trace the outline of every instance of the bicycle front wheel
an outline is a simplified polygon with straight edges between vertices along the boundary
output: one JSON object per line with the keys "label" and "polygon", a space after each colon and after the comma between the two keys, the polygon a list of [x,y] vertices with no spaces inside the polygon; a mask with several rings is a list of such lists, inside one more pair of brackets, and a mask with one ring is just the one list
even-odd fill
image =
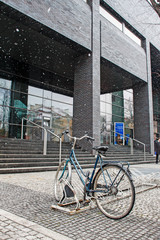
{"label": "bicycle front wheel", "polygon": [[135,199],[135,189],[132,181],[127,171],[125,170],[120,166],[115,164],[111,165],[107,164],[103,166],[103,168],[98,171],[94,179],[93,185],[94,195],[98,207],[101,211],[103,213],[108,217],[112,219],[120,219],[128,215],[131,211],[133,207]]}
{"label": "bicycle front wheel", "polygon": [[64,196],[64,188],[66,184],[70,184],[71,182],[71,174],[72,168],[71,170],[71,165],[70,161],[68,161],[64,160],[59,166],[56,173],[54,184],[54,193],[56,201],[58,201],[58,202],[62,200]]}

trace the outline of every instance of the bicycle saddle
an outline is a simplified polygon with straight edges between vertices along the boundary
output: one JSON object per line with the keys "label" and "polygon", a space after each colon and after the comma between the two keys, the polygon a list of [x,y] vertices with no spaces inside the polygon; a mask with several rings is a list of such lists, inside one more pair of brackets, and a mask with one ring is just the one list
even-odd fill
{"label": "bicycle saddle", "polygon": [[106,146],[96,146],[92,148],[97,151],[99,152],[97,153],[105,153],[108,149],[110,147]]}

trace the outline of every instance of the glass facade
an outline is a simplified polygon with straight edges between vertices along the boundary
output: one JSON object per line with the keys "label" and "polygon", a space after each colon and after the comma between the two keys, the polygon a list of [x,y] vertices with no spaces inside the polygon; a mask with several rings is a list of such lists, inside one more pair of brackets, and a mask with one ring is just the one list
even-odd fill
{"label": "glass facade", "polygon": [[[70,129],[70,132],[72,132],[73,103],[73,98],[47,90],[35,87],[28,85],[26,81],[22,82],[0,78],[0,137],[4,137],[21,138],[21,126],[23,117],[28,119],[35,123],[48,128],[53,129],[56,134],[59,134],[66,129]],[[27,122],[24,121],[24,137],[27,139],[42,139],[42,132],[37,128]]]}
{"label": "glass facade", "polygon": [[[26,118],[35,123],[53,130],[57,134],[59,134],[66,129],[69,129],[72,133],[73,104],[73,98],[68,96],[40,88],[35,87],[28,84],[24,81],[9,80],[0,78],[0,137],[21,138],[21,133],[22,117]],[[128,136],[133,136],[133,90],[127,90],[101,95],[101,103],[100,107],[101,117],[101,143],[107,144],[114,141],[114,122],[124,122],[125,132]],[[43,132],[28,122],[24,121],[24,138],[29,139],[43,139]]]}
{"label": "glass facade", "polygon": [[[134,116],[133,115],[133,89],[128,89],[130,90],[126,90],[112,93],[104,94],[101,95],[101,124],[101,143],[103,144],[107,144],[114,143],[114,130],[115,132],[114,126],[115,122],[119,122],[124,123],[124,134],[129,137],[133,137],[133,128],[134,130],[133,120]],[[125,144],[128,144],[127,137],[125,140]]]}

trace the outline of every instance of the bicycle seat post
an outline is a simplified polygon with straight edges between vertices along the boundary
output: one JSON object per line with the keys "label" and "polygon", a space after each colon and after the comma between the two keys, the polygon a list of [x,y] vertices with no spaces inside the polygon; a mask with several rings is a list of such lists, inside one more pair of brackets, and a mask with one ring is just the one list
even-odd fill
{"label": "bicycle seat post", "polygon": [[74,136],[74,140],[72,148],[74,150],[77,138],[75,137]]}

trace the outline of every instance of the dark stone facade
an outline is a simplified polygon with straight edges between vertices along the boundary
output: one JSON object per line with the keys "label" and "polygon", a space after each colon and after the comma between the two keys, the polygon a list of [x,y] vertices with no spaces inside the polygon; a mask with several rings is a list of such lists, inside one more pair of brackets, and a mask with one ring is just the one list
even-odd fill
{"label": "dark stone facade", "polygon": [[[93,136],[96,140],[95,144],[99,144],[100,140],[100,93],[105,93],[133,88],[134,92],[134,107],[135,127],[134,138],[147,144],[147,149],[153,152],[153,115],[151,66],[150,55],[152,55],[152,62],[154,62],[154,57],[150,47],[150,42],[159,52],[160,47],[158,26],[159,20],[156,14],[150,5],[145,0],[142,4],[137,0],[131,1],[106,0],[102,1],[92,0],[85,1],[81,0],[77,0],[62,1],[56,0],[52,1],[48,0],[2,0],[0,4],[2,12],[1,18],[2,24],[2,44],[6,52],[6,56],[0,51],[1,59],[2,59],[10,54],[12,61],[18,61],[23,63],[28,69],[32,69],[28,75],[35,76],[37,71],[41,78],[41,69],[45,69],[47,78],[45,81],[51,81],[55,74],[60,77],[63,87],[67,89],[63,93],[74,97],[73,135],[80,136],[87,131],[89,135]],[[112,12],[142,39],[142,47],[138,45],[120,31],[112,24],[99,14],[99,5],[101,4]],[[20,40],[15,35],[11,34],[13,26],[23,28],[23,39],[26,38],[26,47],[22,46]],[[20,47],[14,52],[7,52],[16,41]],[[152,28],[147,26],[148,17],[151,21],[156,23]],[[6,38],[10,39],[11,45],[5,40]],[[25,48],[30,44],[30,50]],[[43,50],[38,53],[39,48]]]}

